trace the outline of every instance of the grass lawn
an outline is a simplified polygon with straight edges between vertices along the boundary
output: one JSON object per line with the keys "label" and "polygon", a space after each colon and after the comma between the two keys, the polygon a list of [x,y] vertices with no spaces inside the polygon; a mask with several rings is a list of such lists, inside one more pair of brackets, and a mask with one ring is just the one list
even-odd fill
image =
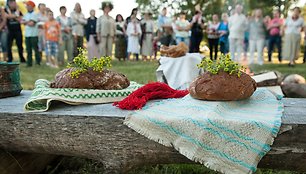
{"label": "grass lawn", "polygon": [[[144,84],[151,81],[156,81],[155,71],[158,66],[158,61],[146,62],[139,61],[139,62],[134,61],[128,62],[120,62],[116,60],[113,60],[112,65],[112,69],[127,75],[128,79],[134,81]],[[21,79],[22,85],[24,89],[33,89],[35,81],[42,78],[48,80],[52,80],[58,71],[64,68],[56,69],[48,67],[44,64],[40,66],[35,65],[29,68],[24,65],[26,64],[20,64]],[[269,70],[275,70],[280,72],[284,74],[289,74],[296,73],[306,77],[306,64],[297,64],[294,68],[290,67],[286,64],[266,64],[262,66],[256,65],[250,68],[255,72],[259,72]]]}
{"label": "grass lawn", "polygon": [[[157,61],[149,62],[120,62],[115,59],[112,63],[112,69],[122,73],[126,75],[131,80],[136,81],[143,84],[152,81],[156,81],[155,72],[156,68],[157,70],[158,65]],[[209,174],[213,174],[217,173],[208,169],[201,165],[183,165],[166,165],[148,166],[140,168],[130,172],[130,174],[190,174],[188,173],[197,174],[201,174],[205,173]],[[92,161],[79,158],[75,157],[64,157],[61,162],[60,167],[53,168],[50,173],[80,173],[84,174],[95,173],[102,173],[102,165]],[[28,69],[23,63],[20,67],[21,75],[21,79],[22,85],[24,89],[33,89],[35,81],[41,78],[49,80],[52,80],[58,71],[64,68],[56,69],[51,68],[45,65],[29,67]],[[288,67],[287,64],[266,64],[262,66],[256,66],[252,67],[253,72],[258,72],[268,70],[276,70],[284,74],[298,73],[306,77],[306,64],[301,64],[297,65],[293,68]],[[294,172],[279,171],[271,170],[259,170],[255,173],[260,174],[270,174],[274,173],[283,174],[293,174]]]}

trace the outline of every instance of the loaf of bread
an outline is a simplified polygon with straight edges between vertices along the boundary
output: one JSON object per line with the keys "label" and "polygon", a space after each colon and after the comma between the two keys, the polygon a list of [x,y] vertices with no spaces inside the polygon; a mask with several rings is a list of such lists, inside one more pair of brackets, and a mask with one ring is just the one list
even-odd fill
{"label": "loaf of bread", "polygon": [[61,71],[56,74],[55,79],[50,85],[51,88],[69,88],[90,89],[112,90],[118,90],[126,88],[130,85],[130,83],[126,76],[120,73],[108,70],[103,70],[102,72],[96,71],[94,71],[90,69],[85,72],[81,73],[78,78],[72,78],[70,74],[74,71],[74,68],[68,68]]}
{"label": "loaf of bread", "polygon": [[175,58],[180,57],[186,55],[186,54],[188,51],[188,47],[185,43],[181,42],[177,45],[165,46],[161,46],[160,51],[161,55],[163,56]]}
{"label": "loaf of bread", "polygon": [[242,72],[241,76],[239,77],[236,75],[231,75],[228,73],[221,71],[218,74],[214,75],[208,72],[206,72],[195,79],[191,84],[189,88],[190,95],[194,98],[199,99],[206,100],[223,101],[227,101],[240,100],[248,98],[253,94],[256,89],[256,82],[247,74]]}

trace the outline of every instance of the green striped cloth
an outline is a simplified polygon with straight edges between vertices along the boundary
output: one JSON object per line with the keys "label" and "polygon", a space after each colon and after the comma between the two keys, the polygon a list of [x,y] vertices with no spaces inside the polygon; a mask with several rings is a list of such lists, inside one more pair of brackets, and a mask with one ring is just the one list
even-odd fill
{"label": "green striped cloth", "polygon": [[166,146],[172,147],[191,160],[202,163],[209,168],[227,174],[250,174],[256,172],[258,161],[270,150],[270,146],[277,134],[281,125],[281,118],[283,110],[283,104],[275,98],[275,97],[268,89],[262,88],[257,90],[250,98],[245,100],[224,102],[220,101],[205,101],[194,99],[189,95],[180,99],[169,99],[147,104],[142,110],[138,110],[128,115],[124,123],[137,132],[149,138]]}
{"label": "green striped cloth", "polygon": [[124,98],[140,87],[143,86],[135,82],[131,81],[129,87],[121,90],[105,90],[85,89],[63,88],[50,88],[50,82],[44,79],[40,79],[35,82],[35,88],[31,96],[28,100],[24,106],[24,110],[28,112],[40,112],[47,111],[49,108],[52,100],[61,101],[73,105],[78,105],[84,103],[109,103],[122,100]]}

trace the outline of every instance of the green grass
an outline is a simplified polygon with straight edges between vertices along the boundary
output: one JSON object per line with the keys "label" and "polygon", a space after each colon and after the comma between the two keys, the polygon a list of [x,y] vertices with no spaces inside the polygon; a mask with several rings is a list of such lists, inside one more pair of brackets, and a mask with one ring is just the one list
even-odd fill
{"label": "green grass", "polygon": [[306,64],[298,64],[294,66],[296,67],[288,67],[288,65],[286,64],[266,64],[262,66],[256,65],[255,65],[250,68],[256,72],[267,71],[278,71],[282,73],[283,75],[292,74],[294,73],[299,74],[306,78]]}
{"label": "green grass", "polygon": [[[157,69],[158,65],[157,61],[149,62],[120,62],[115,59],[112,63],[113,67],[111,68],[126,75],[131,80],[136,81],[144,84],[148,82],[156,80],[155,71]],[[80,174],[103,173],[102,165],[94,161],[75,157],[64,157],[57,166],[50,166],[47,173],[51,174],[55,173],[64,174],[76,173]],[[128,174],[204,174],[216,174],[217,172],[212,171],[201,165],[179,164],[181,165],[165,165],[147,166],[135,169]],[[22,85],[24,89],[33,89],[36,80],[41,78],[49,80],[52,80],[58,71],[64,68],[56,69],[51,68],[45,65],[29,67],[28,69],[23,63],[20,67],[21,75],[21,79]],[[258,72],[268,70],[276,70],[284,74],[298,73],[306,77],[306,64],[301,64],[297,65],[293,68],[288,67],[287,64],[266,64],[262,66],[255,66],[251,67],[254,72]],[[295,174],[295,172],[282,171],[270,170],[259,170],[255,173],[260,174],[270,174],[274,173],[279,174]]]}
{"label": "green grass", "polygon": [[[92,160],[75,157],[63,157],[54,165],[47,166],[45,171],[42,173],[51,174],[103,174],[103,164]],[[128,174],[218,174],[218,172],[213,171],[199,164],[170,164],[166,165],[145,166],[141,167],[128,172]],[[258,169],[256,174],[305,174],[305,173],[286,171],[266,169]]]}

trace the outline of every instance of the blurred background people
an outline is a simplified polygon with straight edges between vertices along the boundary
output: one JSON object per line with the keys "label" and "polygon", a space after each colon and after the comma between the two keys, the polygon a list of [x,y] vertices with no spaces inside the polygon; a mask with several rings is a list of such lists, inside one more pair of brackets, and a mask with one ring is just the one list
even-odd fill
{"label": "blurred background people", "polygon": [[96,31],[97,18],[95,16],[95,10],[91,9],[93,10],[90,10],[90,16],[87,20],[87,24],[85,26],[85,30],[87,43],[88,59],[91,60],[95,57],[98,58],[99,58],[99,49],[98,45],[99,45],[98,37]]}
{"label": "blurred background people", "polygon": [[272,53],[274,49],[275,44],[276,45],[278,52],[278,59],[280,63],[282,60],[282,43],[281,32],[281,28],[283,24],[283,20],[280,17],[280,13],[279,9],[273,11],[273,18],[269,23],[267,28],[269,32],[269,36],[268,53],[268,61],[271,62],[272,60]]}
{"label": "blurred background people", "polygon": [[219,38],[220,52],[223,54],[227,54],[229,51],[229,43],[228,38],[229,34],[228,21],[228,17],[227,13],[222,13],[222,17],[221,15],[222,21],[220,23],[218,30],[219,35],[220,34]]}
{"label": "blurred background people", "polygon": [[167,14],[167,9],[168,8],[164,7],[161,12],[161,13],[158,17],[157,23],[158,27],[157,38],[158,42],[157,43],[157,50],[160,45],[165,45],[167,46],[175,44],[176,41],[175,40],[173,37],[173,32],[172,21],[171,17],[168,17]]}
{"label": "blurred background people", "polygon": [[256,50],[257,52],[257,62],[260,66],[261,65],[264,63],[263,56],[263,52],[265,41],[266,33],[266,29],[265,24],[263,20],[262,12],[260,9],[256,9],[254,15],[254,17],[250,19],[248,26],[249,34],[249,49],[250,51],[249,64],[253,64],[254,62],[254,54]]}
{"label": "blurred background people", "polygon": [[41,57],[42,57],[42,53],[45,49],[45,32],[44,27],[43,29],[45,23],[48,19],[47,10],[46,5],[44,3],[40,3],[39,5],[38,3],[38,11],[37,15],[38,21],[37,26],[38,24],[38,48],[40,56]]}
{"label": "blurred background people", "polygon": [[74,41],[73,44],[74,44],[73,49],[73,56],[76,57],[79,53],[79,49],[77,48],[83,48],[84,27],[86,25],[87,21],[85,18],[83,13],[82,12],[81,5],[78,3],[76,3],[74,9],[74,10],[70,15],[72,22],[72,34],[74,39],[72,40]]}
{"label": "blurred background people", "polygon": [[[7,21],[7,17],[5,12],[3,8],[1,6],[0,9],[0,40],[2,53],[3,57],[3,61],[7,61],[7,46],[8,34]],[[0,60],[1,62],[1,58]]]}
{"label": "blurred background people", "polygon": [[179,15],[179,18],[175,21],[174,26],[175,36],[176,40],[176,44],[180,44],[178,43],[183,42],[189,47],[189,37],[190,25],[188,21],[186,19],[186,13],[182,11]]}
{"label": "blurred background people", "polygon": [[8,62],[12,62],[13,60],[12,48],[13,42],[15,39],[18,50],[19,59],[21,63],[25,63],[26,61],[23,55],[23,37],[21,29],[21,22],[23,14],[22,14],[18,8],[16,1],[17,0],[8,0],[7,5],[6,9],[5,7],[5,11],[7,14],[7,25],[9,33],[8,34],[8,42],[7,40],[8,45],[7,49],[8,55]]}
{"label": "blurred background people", "polygon": [[116,20],[116,30],[115,47],[115,57],[118,58],[121,62],[122,58],[124,60],[126,60],[126,52],[127,46],[125,24],[124,20],[121,14],[117,14],[116,17],[115,22]]}
{"label": "blurred background people", "polygon": [[131,60],[132,53],[133,54],[134,54],[136,58],[136,61],[140,60],[139,59],[140,47],[139,40],[141,36],[142,33],[140,25],[135,15],[132,15],[131,18],[131,22],[128,24],[126,34],[127,32],[128,40],[127,50],[128,54],[128,59]]}
{"label": "blurred background people", "polygon": [[45,40],[46,44],[45,47],[47,59],[49,60],[50,66],[54,68],[58,68],[58,50],[59,44],[62,44],[61,31],[61,27],[59,23],[55,20],[53,12],[50,10],[47,12],[48,18],[44,25],[45,36]]}
{"label": "blurred background people", "polygon": [[36,64],[39,65],[40,65],[41,59],[38,49],[38,25],[37,27],[38,18],[37,14],[34,12],[35,4],[33,1],[27,1],[26,4],[27,11],[28,11],[23,18],[23,19],[21,23],[25,25],[25,38],[26,42],[27,60],[27,67],[31,67],[32,65],[32,50],[34,51]]}
{"label": "blurred background people", "polygon": [[153,57],[153,41],[154,23],[152,19],[151,20],[152,14],[150,11],[146,11],[144,14],[144,18],[141,22],[142,33],[141,40],[141,50],[142,58],[145,62],[149,57],[150,60],[152,55]]}
{"label": "blurred background people", "polygon": [[190,43],[189,52],[192,53],[199,53],[200,51],[199,49],[201,41],[202,41],[203,37],[204,21],[202,17],[202,12],[197,10],[192,18],[190,25],[191,25],[191,32]]}
{"label": "blurred background people", "polygon": [[61,6],[60,8],[60,12],[61,14],[56,19],[59,23],[61,27],[61,30],[62,44],[59,45],[58,62],[59,66],[60,66],[64,65],[65,51],[69,62],[71,62],[73,59],[73,45],[72,26],[72,22],[70,17],[66,16],[66,12],[67,10],[65,6]]}
{"label": "blurred background people", "polygon": [[[218,29],[220,24],[219,19],[217,14],[215,14],[212,16],[212,20],[213,21],[209,22],[207,29],[209,49],[210,51],[210,59],[212,60],[216,60],[217,58],[218,51],[219,39],[219,34]],[[214,52],[214,57],[213,55]]]}
{"label": "blurred background people", "polygon": [[294,66],[295,62],[298,58],[300,50],[301,32],[304,26],[304,21],[302,17],[300,15],[301,11],[299,7],[295,7],[293,10],[293,12],[292,16],[287,17],[287,18],[284,25],[285,36],[284,51],[284,56],[282,57],[289,59],[289,66]]}
{"label": "blurred background people", "polygon": [[100,53],[100,56],[112,56],[112,48],[115,37],[116,28],[115,21],[109,14],[109,13],[113,8],[113,7],[112,3],[108,2],[102,2],[102,6],[101,8],[103,12],[103,15],[98,18],[97,23],[96,30],[98,37]]}
{"label": "blurred background people", "polygon": [[240,5],[236,5],[235,9],[235,13],[229,18],[229,47],[232,60],[239,62],[241,58],[241,55],[243,51],[243,48],[244,34],[247,28],[247,20],[244,14],[242,14],[242,6]]}

